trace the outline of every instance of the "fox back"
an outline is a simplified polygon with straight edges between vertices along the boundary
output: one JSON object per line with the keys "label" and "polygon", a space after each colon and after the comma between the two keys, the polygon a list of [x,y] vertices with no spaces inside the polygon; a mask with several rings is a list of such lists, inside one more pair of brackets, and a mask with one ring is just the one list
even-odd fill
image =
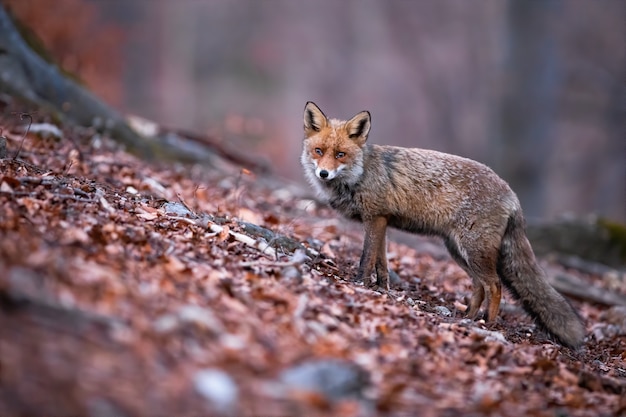
{"label": "fox back", "polygon": [[[390,226],[409,232],[440,235],[444,237],[460,224],[478,223],[483,227],[504,229],[509,214],[519,208],[519,201],[508,185],[489,168],[473,160],[429,150],[372,145],[366,143],[372,120],[368,112],[361,112],[348,121],[330,120],[310,102],[305,113],[305,138],[301,160],[307,179],[323,199],[345,216],[361,221],[365,217],[388,216]],[[484,206],[493,207],[493,211],[485,217]],[[490,224],[493,217],[498,226]]]}
{"label": "fox back", "polygon": [[[485,165],[469,159],[430,150],[366,144],[372,122],[369,112],[363,110],[348,121],[329,119],[313,102],[307,102],[304,113],[304,143],[301,161],[307,179],[322,198],[341,214],[351,219],[363,222],[365,230],[364,246],[356,280],[367,280],[375,270],[378,285],[389,287],[386,253],[386,226],[414,233],[436,235],[441,237],[454,260],[464,269],[473,280],[474,288],[468,314],[475,318],[486,296],[488,306],[488,320],[494,320],[498,313],[503,281],[535,320],[560,342],[569,346],[578,346],[584,335],[584,327],[567,301],[548,285],[525,236],[523,215],[518,198],[505,181]],[[520,249],[511,252],[511,246]]]}

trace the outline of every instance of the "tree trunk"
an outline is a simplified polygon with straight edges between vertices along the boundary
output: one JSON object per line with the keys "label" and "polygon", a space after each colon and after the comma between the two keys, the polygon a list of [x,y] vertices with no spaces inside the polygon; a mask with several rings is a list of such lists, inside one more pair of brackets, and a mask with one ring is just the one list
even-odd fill
{"label": "tree trunk", "polygon": [[130,151],[145,157],[154,156],[154,150],[141,136],[130,127],[122,116],[76,82],[63,75],[57,67],[47,62],[43,58],[33,51],[21,35],[4,6],[0,3],[0,91],[36,107],[45,109],[61,120],[67,120],[82,126],[92,126],[104,132],[127,147]]}
{"label": "tree trunk", "polygon": [[511,183],[512,187],[517,193],[527,214],[531,217],[543,215],[544,209],[547,167],[552,149],[552,133],[559,80],[558,61],[553,33],[553,16],[560,4],[559,0],[534,0],[522,1],[510,0],[508,4],[508,14],[506,40],[502,73],[503,80],[500,103],[495,112],[494,133],[492,137],[493,146],[497,151],[497,160],[493,165],[500,174]]}

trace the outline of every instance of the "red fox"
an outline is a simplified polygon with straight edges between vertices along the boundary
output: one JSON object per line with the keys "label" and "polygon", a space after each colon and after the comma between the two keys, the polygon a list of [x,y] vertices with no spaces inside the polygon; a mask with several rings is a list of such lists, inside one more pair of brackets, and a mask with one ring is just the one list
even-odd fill
{"label": "red fox", "polygon": [[501,281],[508,288],[538,325],[564,346],[575,348],[582,343],[585,333],[583,323],[573,308],[546,280],[525,233],[525,222],[518,198],[505,181],[485,165],[469,159],[430,150],[366,144],[371,125],[371,114],[364,110],[347,121],[328,119],[316,104],[308,101],[304,110],[304,138],[301,162],[308,180],[322,198],[341,214],[364,224],[365,237],[356,280],[369,280],[376,271],[376,284],[389,290],[389,275],[386,250],[386,230],[387,226],[414,233],[441,236],[451,256],[472,279],[473,290],[468,311],[468,317],[476,318],[485,298],[487,302],[487,319],[492,322],[498,315],[501,297]]}

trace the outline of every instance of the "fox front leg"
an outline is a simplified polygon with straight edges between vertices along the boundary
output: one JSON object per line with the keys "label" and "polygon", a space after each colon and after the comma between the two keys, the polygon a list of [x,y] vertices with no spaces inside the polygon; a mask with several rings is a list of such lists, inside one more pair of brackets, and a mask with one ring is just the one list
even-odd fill
{"label": "fox front leg", "polygon": [[376,284],[377,284],[379,288],[385,288],[389,293],[390,289],[390,272],[388,266],[387,255],[386,228],[382,234],[378,242],[378,246],[376,250],[376,260],[375,267],[377,278]]}
{"label": "fox front leg", "polygon": [[[360,261],[357,277],[358,281],[363,280],[364,283],[371,279],[371,275],[376,268],[377,276],[377,280],[376,284],[380,286],[385,285],[388,287],[389,277],[387,267],[385,234],[386,232],[387,222],[384,217],[375,217],[375,218],[364,220],[364,246]],[[380,255],[383,251],[385,252],[382,259]]]}

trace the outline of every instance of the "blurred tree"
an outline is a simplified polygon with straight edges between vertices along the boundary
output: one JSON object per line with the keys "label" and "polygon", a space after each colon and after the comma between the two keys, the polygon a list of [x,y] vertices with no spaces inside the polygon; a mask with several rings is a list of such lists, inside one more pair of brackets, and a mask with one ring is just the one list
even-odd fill
{"label": "blurred tree", "polygon": [[532,216],[541,216],[544,212],[547,174],[549,170],[548,161],[553,148],[553,126],[558,90],[560,81],[559,62],[554,36],[553,17],[560,7],[560,0],[533,0],[523,1],[509,0],[507,13],[504,61],[501,70],[501,96],[494,113],[492,143],[496,156],[493,166],[502,176],[508,180],[520,199],[527,215]]}
{"label": "blurred tree", "polygon": [[91,126],[108,131],[111,137],[126,145],[128,149],[144,156],[154,156],[154,146],[148,143],[130,127],[122,116],[77,82],[63,74],[56,65],[45,61],[39,53],[35,52],[23,38],[4,6],[0,3],[0,65],[0,91],[36,109],[40,108],[59,120],[68,120],[83,126]]}
{"label": "blurred tree", "polygon": [[[41,55],[48,55],[40,40],[20,24],[16,24],[4,5],[0,3],[0,70],[0,92],[25,106],[28,111],[36,112],[40,111],[55,121],[92,128],[123,144],[128,151],[145,158],[156,158],[181,162],[199,163],[213,168],[214,154],[211,143],[206,147],[189,145],[189,141],[198,141],[193,138],[179,136],[169,131],[146,133],[146,129],[137,129],[138,123],[131,125],[127,118],[111,107],[77,81],[76,76],[62,71],[52,59],[45,60]],[[30,43],[25,40],[22,33],[27,33]]]}
{"label": "blurred tree", "polygon": [[[121,80],[125,61],[121,58],[126,32],[120,23],[105,19],[102,5],[95,2],[80,0],[56,0],[51,8],[49,0],[1,0],[5,6],[25,27],[21,29],[32,48],[35,42],[41,42],[42,46],[35,48],[38,54],[52,56],[48,60],[56,63],[67,72],[78,75],[95,93],[109,103],[119,106],[125,97]],[[32,31],[32,36],[27,33]]]}

